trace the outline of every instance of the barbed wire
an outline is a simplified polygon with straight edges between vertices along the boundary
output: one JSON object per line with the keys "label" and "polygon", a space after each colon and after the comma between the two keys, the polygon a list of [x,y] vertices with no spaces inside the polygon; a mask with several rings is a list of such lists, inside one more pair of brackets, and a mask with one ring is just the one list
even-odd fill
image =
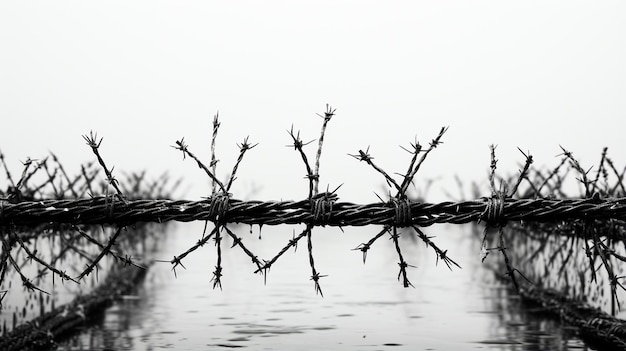
{"label": "barbed wire", "polygon": [[[491,159],[489,181],[491,195],[481,197],[477,191],[471,200],[431,203],[410,198],[407,192],[421,166],[429,154],[442,143],[445,127],[425,147],[415,141],[407,148],[402,147],[411,157],[407,171],[397,179],[374,162],[368,148],[349,156],[365,163],[382,176],[389,188],[389,199],[374,203],[361,204],[339,201],[339,186],[332,191],[319,192],[319,172],[322,147],[327,127],[336,110],[327,105],[324,113],[318,115],[324,119],[315,157],[308,157],[303,148],[313,141],[303,142],[298,131],[288,130],[294,150],[299,154],[307,173],[309,193],[307,199],[287,201],[245,201],[234,198],[229,192],[245,154],[257,145],[249,143],[247,136],[239,145],[239,155],[227,180],[222,182],[215,176],[216,168],[215,142],[220,124],[216,115],[213,121],[213,133],[211,141],[211,162],[207,166],[193,153],[182,137],[173,147],[194,161],[211,181],[212,194],[201,200],[172,200],[159,197],[168,178],[160,179],[145,188],[145,173],[131,175],[126,182],[117,180],[99,152],[102,141],[94,132],[83,137],[95,155],[101,170],[83,166],[79,175],[71,178],[52,153],[56,167],[50,171],[46,158],[41,161],[26,159],[19,181],[14,182],[1,152],[0,160],[10,185],[5,192],[0,189],[0,238],[3,242],[0,257],[0,287],[11,266],[19,274],[26,289],[42,291],[21,272],[15,258],[22,254],[63,279],[79,281],[96,269],[100,260],[109,255],[123,265],[135,265],[131,257],[112,250],[120,233],[125,227],[141,223],[151,223],[206,221],[202,237],[184,252],[170,260],[174,274],[184,258],[210,241],[214,241],[217,258],[211,282],[221,290],[223,238],[232,238],[232,248],[240,249],[254,264],[254,272],[263,275],[265,280],[271,266],[288,250],[297,247],[298,241],[306,237],[306,246],[315,292],[323,295],[319,280],[324,277],[315,266],[313,251],[313,236],[315,227],[339,227],[379,225],[384,227],[376,234],[353,249],[362,252],[364,264],[369,250],[381,236],[389,235],[398,258],[398,279],[406,287],[413,286],[408,278],[407,268],[414,267],[405,260],[399,240],[400,235],[410,235],[424,242],[449,269],[460,266],[420,228],[442,223],[456,224],[485,223],[481,251],[483,261],[491,251],[499,252],[506,265],[506,273],[518,291],[527,287],[527,283],[516,280],[516,274],[526,278],[513,264],[518,262],[509,258],[514,240],[504,236],[504,229],[512,227],[509,223],[562,223],[567,229],[554,234],[582,239],[590,256],[589,269],[596,271],[595,256],[599,257],[609,277],[613,293],[623,287],[611,261],[626,262],[614,249],[616,242],[626,241],[626,230],[603,230],[607,222],[613,227],[626,228],[626,188],[623,183],[626,170],[617,170],[604,148],[595,178],[564,148],[560,164],[549,172],[530,167],[534,160],[531,155],[520,150],[526,161],[518,176],[506,179],[496,176],[495,146],[491,145]],[[306,225],[301,233],[294,236],[269,260],[258,258],[244,243],[231,224],[268,225]],[[100,251],[97,255],[85,255],[69,241],[59,255],[48,260],[40,259],[31,247],[36,247],[38,236],[62,232],[83,237]],[[67,251],[88,257],[87,267],[74,279],[56,267],[58,257],[63,257]],[[575,173],[584,190],[580,198],[568,198],[562,188],[569,171]],[[115,228],[108,240],[95,237],[78,226],[109,225]],[[28,182],[40,168],[46,171],[45,182],[35,187]],[[94,179],[101,171],[105,174],[97,196]],[[582,225],[586,228],[597,224],[592,236],[587,230],[575,230]],[[45,196],[43,188],[52,189],[52,195]],[[58,225],[60,231],[45,230]],[[491,235],[493,227],[497,229],[498,236]],[[207,232],[209,221],[214,226]]]}
{"label": "barbed wire", "polygon": [[[314,200],[329,197],[326,201],[334,203],[321,217],[311,209],[310,200],[290,201],[245,201],[229,198],[224,212],[219,220],[226,223],[273,225],[288,224],[311,224],[315,226],[340,226],[392,225],[397,227],[426,226],[442,223],[462,224],[472,222],[528,221],[549,222],[571,220],[621,220],[626,219],[626,197],[602,199],[598,198],[564,199],[501,199],[483,198],[467,201],[430,203],[407,200],[405,212],[399,213],[394,202],[382,203],[356,204],[348,202],[337,202],[339,196],[325,192],[314,196]],[[0,226],[24,226],[45,224],[50,222],[73,224],[113,224],[124,225],[142,222],[163,222],[218,221],[218,206],[225,206],[217,201],[219,194],[200,201],[151,199],[128,200],[124,203],[111,196],[103,196],[86,199],[23,201],[18,203],[0,202]],[[496,207],[499,212],[496,217],[492,212]]]}

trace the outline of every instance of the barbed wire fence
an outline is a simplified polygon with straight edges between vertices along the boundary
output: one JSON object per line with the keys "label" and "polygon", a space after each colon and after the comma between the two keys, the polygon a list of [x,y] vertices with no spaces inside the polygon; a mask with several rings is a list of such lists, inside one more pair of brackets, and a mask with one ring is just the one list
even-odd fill
{"label": "barbed wire fence", "polygon": [[[14,182],[2,153],[0,157],[9,183],[6,192],[0,192],[0,237],[2,241],[2,253],[0,257],[0,287],[10,269],[18,273],[25,289],[43,291],[21,272],[18,256],[23,255],[23,261],[33,261],[62,280],[78,283],[98,268],[101,258],[109,256],[121,264],[138,266],[132,257],[114,249],[126,227],[146,223],[206,221],[201,238],[184,252],[167,261],[175,274],[187,256],[212,241],[216,251],[216,262],[211,280],[214,288],[222,288],[222,254],[224,237],[232,239],[231,249],[239,249],[251,260],[253,272],[266,277],[271,267],[287,252],[305,238],[314,291],[323,296],[320,280],[325,276],[315,267],[314,230],[318,227],[333,226],[340,227],[378,225],[383,227],[367,241],[356,245],[354,250],[361,253],[364,263],[371,247],[384,236],[391,238],[398,260],[398,279],[404,287],[412,287],[407,269],[413,267],[403,256],[400,236],[414,236],[424,242],[449,269],[461,267],[421,228],[440,223],[484,223],[481,254],[483,262],[491,252],[498,252],[504,264],[505,274],[518,291],[534,285],[518,267],[510,252],[520,249],[519,245],[511,246],[515,239],[507,236],[505,229],[517,228],[516,223],[537,223],[546,227],[555,223],[567,223],[569,229],[553,234],[584,242],[590,273],[603,268],[608,276],[612,296],[618,305],[617,289],[625,289],[616,270],[626,259],[615,246],[625,240],[626,192],[623,181],[626,168],[619,171],[604,149],[594,177],[564,148],[559,165],[550,171],[533,168],[533,156],[520,150],[525,162],[515,178],[497,176],[496,147],[492,145],[489,180],[490,194],[470,200],[430,203],[410,198],[407,191],[427,157],[440,145],[447,128],[443,127],[426,146],[414,141],[405,149],[411,156],[406,172],[394,178],[375,162],[368,148],[349,155],[379,173],[390,189],[388,198],[376,203],[358,204],[339,201],[340,186],[319,192],[319,171],[323,145],[328,125],[337,111],[327,104],[325,112],[318,115],[323,120],[313,163],[303,148],[314,141],[304,142],[293,126],[288,132],[294,149],[302,160],[308,182],[308,198],[297,201],[245,201],[236,199],[230,191],[245,154],[256,146],[247,137],[238,145],[239,153],[229,177],[223,182],[216,177],[217,158],[215,148],[220,123],[217,114],[213,121],[210,162],[207,167],[181,138],[172,147],[196,163],[211,181],[212,195],[200,201],[164,199],[156,195],[165,188],[166,181],[154,182],[147,190],[138,186],[145,178],[145,173],[127,175],[126,183],[118,181],[100,153],[102,138],[93,133],[83,136],[98,161],[82,167],[79,175],[70,178],[55,155],[51,154],[55,167],[50,167],[48,158],[41,161],[26,159],[19,181]],[[34,246],[37,238],[49,225],[63,225],[98,249],[98,254],[90,258],[85,268],[75,276],[69,276],[54,257],[49,261],[40,258]],[[263,259],[254,254],[230,225],[239,223],[264,225],[305,224],[304,230],[291,238],[272,258]],[[568,197],[562,189],[565,179],[573,172],[584,193],[578,198]],[[113,226],[108,239],[97,238],[79,226]],[[47,179],[40,185],[32,186],[29,182],[35,174],[44,171]],[[99,184],[101,196],[93,187],[95,178],[103,173],[105,182]],[[52,195],[43,193],[43,188],[52,189]],[[579,230],[581,225],[595,230]]]}
{"label": "barbed wire fence", "polygon": [[[146,269],[150,264],[148,253],[157,250],[155,246],[160,241],[153,239],[164,232],[165,226],[140,223],[127,226],[104,226],[50,221],[37,223],[13,224],[4,223],[0,228],[0,319],[1,325],[0,350],[50,349],[65,336],[75,333],[76,328],[85,325],[92,317],[135,286],[145,275]],[[13,180],[3,155],[0,151],[0,160],[9,185],[6,192],[0,190],[0,207],[13,203],[24,203],[46,199],[108,198],[110,184],[98,177],[102,170],[99,164],[93,162],[82,165],[76,175],[70,176],[54,153],[39,161],[27,159],[18,182]],[[124,181],[118,186],[128,202],[140,198],[169,198],[181,181],[172,183],[166,172],[155,179],[150,179],[145,172],[124,174]],[[20,282],[24,291],[19,291]]]}

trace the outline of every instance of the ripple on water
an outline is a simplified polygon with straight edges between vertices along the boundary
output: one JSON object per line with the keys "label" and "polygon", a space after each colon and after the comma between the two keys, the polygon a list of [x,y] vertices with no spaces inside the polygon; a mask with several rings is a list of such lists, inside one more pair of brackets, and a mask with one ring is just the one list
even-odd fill
{"label": "ripple on water", "polygon": [[308,329],[315,330],[323,331],[326,330],[331,330],[338,329],[334,326],[319,326],[317,327],[313,327]]}
{"label": "ripple on water", "polygon": [[230,348],[240,348],[247,347],[243,345],[229,344],[207,344],[207,346],[217,347]]}
{"label": "ripple on water", "polygon": [[236,334],[253,335],[272,335],[295,334],[300,334],[304,332],[297,327],[275,327],[271,328],[260,328],[246,329],[236,330],[232,332]]}
{"label": "ripple on water", "polygon": [[274,309],[269,311],[269,312],[274,313],[306,313],[310,312],[303,308],[296,308],[292,309]]}

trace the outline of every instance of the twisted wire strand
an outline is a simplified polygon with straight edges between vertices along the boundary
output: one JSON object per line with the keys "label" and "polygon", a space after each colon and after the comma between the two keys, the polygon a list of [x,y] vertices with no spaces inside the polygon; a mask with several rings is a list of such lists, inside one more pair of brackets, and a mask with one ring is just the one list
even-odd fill
{"label": "twisted wire strand", "polygon": [[428,226],[438,223],[462,224],[482,220],[487,222],[491,220],[504,221],[517,220],[541,222],[578,219],[587,220],[626,219],[626,197],[607,199],[513,199],[509,198],[496,200],[485,198],[471,201],[427,203],[409,201],[400,207],[392,202],[386,203],[357,204],[346,202],[333,202],[332,206],[323,206],[323,211],[312,210],[310,200],[290,201],[245,201],[229,198],[209,198],[201,201],[152,199],[130,200],[125,203],[117,203],[113,207],[109,197],[96,197],[91,199],[26,201],[17,203],[0,201],[0,226],[17,225],[35,225],[53,222],[79,224],[113,224],[122,225],[143,222],[162,222],[173,221],[186,222],[200,220],[219,221],[229,223],[260,224],[267,225],[314,223],[323,218],[323,225],[334,226],[398,225],[407,226]]}

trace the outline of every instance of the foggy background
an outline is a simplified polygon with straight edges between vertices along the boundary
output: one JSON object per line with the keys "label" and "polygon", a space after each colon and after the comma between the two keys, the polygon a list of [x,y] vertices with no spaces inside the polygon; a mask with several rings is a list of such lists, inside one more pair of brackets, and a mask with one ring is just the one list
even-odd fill
{"label": "foggy background", "polygon": [[[41,159],[55,152],[70,175],[80,173],[80,164],[96,159],[81,136],[93,131],[104,138],[99,152],[120,182],[124,173],[147,170],[149,179],[168,171],[173,179],[185,178],[179,196],[193,201],[210,194],[210,181],[201,169],[170,146],[184,137],[189,149],[209,165],[213,116],[219,111],[221,123],[217,142],[218,178],[227,179],[239,152],[237,145],[247,137],[256,147],[246,154],[232,189],[235,199],[300,200],[308,196],[306,170],[287,132],[292,125],[304,141],[318,139],[326,103],[337,109],[327,129],[321,163],[320,191],[340,185],[339,200],[360,203],[379,201],[374,192],[384,197],[384,179],[370,167],[348,155],[368,148],[375,162],[389,173],[406,171],[411,155],[400,148],[418,140],[426,147],[443,126],[450,126],[441,144],[428,158],[415,179],[418,190],[434,179],[428,201],[456,200],[459,196],[453,176],[458,175],[468,188],[475,181],[486,185],[490,159],[489,144],[496,144],[500,175],[516,174],[525,157],[516,148],[533,154],[536,167],[556,167],[561,145],[573,153],[585,170],[599,162],[604,145],[620,170],[626,162],[623,120],[626,110],[626,1],[409,1],[332,1],[110,1],[101,3],[81,1],[0,1],[0,148],[16,179],[26,158]],[[125,311],[136,322],[114,330],[122,342],[129,333],[138,345],[171,343],[180,348],[209,337],[229,337],[235,329],[219,318],[234,316],[245,325],[268,324],[263,319],[276,314],[275,307],[294,301],[305,311],[280,315],[287,327],[325,322],[339,327],[334,335],[350,349],[368,335],[367,343],[431,343],[465,350],[481,340],[502,340],[496,306],[504,299],[496,288],[481,281],[478,241],[463,241],[462,226],[428,228],[427,234],[441,234],[436,242],[466,269],[449,272],[423,245],[406,246],[409,263],[421,266],[410,273],[417,289],[402,289],[396,281],[396,257],[391,241],[380,242],[365,267],[354,247],[377,232],[377,227],[349,228],[343,236],[338,228],[315,229],[333,236],[333,240],[315,240],[316,268],[330,276],[322,281],[325,299],[314,295],[305,249],[282,257],[267,286],[241,266],[241,252],[225,249],[225,291],[211,290],[210,271],[216,256],[212,249],[191,255],[184,262],[188,269],[174,278],[167,263],[151,267],[141,307]],[[198,240],[203,224],[196,221],[165,237],[163,259],[178,255]],[[278,226],[269,233],[276,240],[246,240],[246,244],[267,248],[261,257],[272,257],[292,236],[293,226]],[[292,350],[291,337],[307,347],[329,337],[307,329],[307,333],[281,336],[281,343]],[[317,142],[305,147],[313,164]],[[203,322],[219,325],[207,335]],[[4,171],[0,169],[0,189],[6,190]],[[355,318],[336,318],[339,313],[353,313]],[[181,328],[182,334],[171,333],[172,328]]]}
{"label": "foggy background", "polygon": [[[278,199],[303,199],[308,191],[305,169],[286,132],[293,125],[305,142],[318,138],[322,120],[315,113],[323,113],[327,103],[338,110],[328,126],[321,162],[321,189],[345,183],[339,191],[341,201],[376,202],[374,191],[383,195],[383,177],[348,155],[369,147],[375,162],[389,172],[405,172],[411,156],[398,146],[407,146],[416,139],[426,146],[442,126],[450,126],[441,146],[432,153],[415,180],[420,189],[426,180],[438,178],[428,196],[429,201],[451,200],[444,190],[457,195],[454,177],[486,183],[489,160],[489,144],[497,144],[500,174],[514,174],[524,159],[517,147],[534,155],[536,166],[556,166],[561,145],[573,152],[585,168],[598,163],[604,145],[619,168],[625,164],[623,118],[626,111],[626,3],[619,1],[554,1],[550,2],[450,1],[377,2],[373,1],[246,1],[228,2],[182,1],[84,2],[2,1],[0,7],[0,147],[17,178],[26,157],[41,159],[53,150],[71,175],[80,172],[79,164],[96,159],[80,136],[92,130],[104,139],[100,152],[119,180],[123,172],[147,170],[153,178],[168,170],[173,178],[184,177],[183,198],[194,199],[210,194],[207,176],[171,146],[183,136],[191,151],[209,163],[212,119],[218,110],[222,124],[217,142],[218,176],[226,179],[238,154],[237,146],[246,136],[259,145],[247,154],[232,190],[235,198]],[[317,146],[315,142],[307,147],[311,160]]]}

